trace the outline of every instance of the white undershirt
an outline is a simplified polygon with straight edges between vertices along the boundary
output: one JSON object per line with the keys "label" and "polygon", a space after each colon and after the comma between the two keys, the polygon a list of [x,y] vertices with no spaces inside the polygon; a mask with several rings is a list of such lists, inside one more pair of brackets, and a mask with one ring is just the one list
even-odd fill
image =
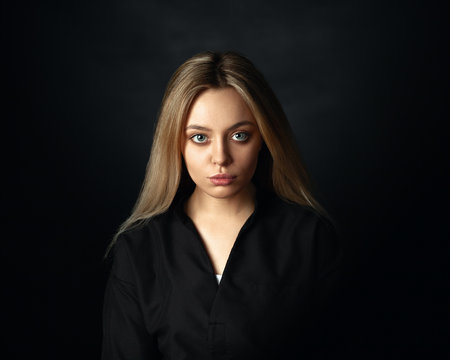
{"label": "white undershirt", "polygon": [[219,284],[220,283],[222,276],[223,275],[217,274],[216,273],[216,277]]}

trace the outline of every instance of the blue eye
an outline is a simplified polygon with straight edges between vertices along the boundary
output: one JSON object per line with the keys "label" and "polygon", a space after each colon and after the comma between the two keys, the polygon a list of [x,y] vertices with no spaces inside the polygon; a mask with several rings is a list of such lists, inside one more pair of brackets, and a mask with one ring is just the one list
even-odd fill
{"label": "blue eye", "polygon": [[207,137],[205,135],[201,134],[196,134],[191,137],[191,139],[196,143],[205,143],[207,141]]}
{"label": "blue eye", "polygon": [[246,141],[249,137],[248,133],[244,132],[240,132],[233,134],[232,139],[241,142]]}

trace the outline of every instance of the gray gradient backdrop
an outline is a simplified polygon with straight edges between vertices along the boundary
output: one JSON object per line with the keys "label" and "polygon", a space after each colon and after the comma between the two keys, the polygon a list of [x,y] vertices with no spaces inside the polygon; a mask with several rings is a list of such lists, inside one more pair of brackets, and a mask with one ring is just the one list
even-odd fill
{"label": "gray gradient backdrop", "polygon": [[10,331],[5,345],[11,358],[42,354],[44,359],[99,358],[101,334],[101,309],[107,269],[101,257],[117,226],[127,217],[138,194],[150,149],[154,123],[166,84],[173,71],[187,58],[202,50],[237,50],[248,56],[266,77],[284,106],[320,199],[338,223],[347,247],[346,288],[336,309],[338,319],[334,325],[340,339],[334,358],[377,359],[404,358],[423,353],[432,358],[448,352],[448,254],[447,159],[444,142],[443,120],[448,120],[448,40],[445,35],[447,9],[432,2],[366,1],[135,1],[41,2],[13,4],[1,13],[8,96],[4,109],[15,139],[4,154],[11,164],[12,179],[4,219],[15,235],[5,237],[3,262],[8,268],[6,300],[9,307],[5,316]]}

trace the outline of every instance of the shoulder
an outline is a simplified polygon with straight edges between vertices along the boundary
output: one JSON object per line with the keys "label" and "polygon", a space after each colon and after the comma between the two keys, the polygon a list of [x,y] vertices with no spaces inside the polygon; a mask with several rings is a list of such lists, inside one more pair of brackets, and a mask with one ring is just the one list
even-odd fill
{"label": "shoulder", "polygon": [[170,220],[170,214],[167,210],[167,212],[154,216],[151,218],[143,220],[132,225],[127,229],[119,234],[115,246],[118,248],[125,247],[136,251],[145,247],[149,247],[156,237],[156,234],[160,232],[162,228],[165,228]]}
{"label": "shoulder", "polygon": [[126,280],[134,275],[131,273],[137,272],[148,271],[153,272],[158,264],[159,258],[159,244],[162,225],[168,214],[161,214],[145,221],[135,224],[128,229],[119,234],[115,243],[112,249],[112,271],[118,278]]}
{"label": "shoulder", "polygon": [[275,195],[268,195],[262,205],[263,209],[261,218],[261,222],[271,224],[271,227],[275,227],[279,228],[280,234],[283,234],[289,238],[297,241],[303,253],[313,257],[317,263],[319,273],[319,277],[325,276],[341,265],[343,256],[344,248],[342,240],[334,223],[329,219],[321,214],[313,208],[286,201]]}
{"label": "shoulder", "polygon": [[272,219],[279,223],[311,230],[312,231],[316,228],[322,228],[331,232],[335,232],[335,228],[331,220],[321,214],[311,207],[302,205],[282,199],[274,193],[264,192],[259,199],[261,217],[266,221],[270,221]]}
{"label": "shoulder", "polygon": [[286,214],[290,214],[294,222],[293,228],[295,228],[299,238],[304,240],[306,246],[310,249],[310,253],[316,264],[316,274],[318,279],[324,279],[330,276],[338,277],[343,264],[344,246],[341,238],[334,223],[328,218],[321,214],[313,208],[284,202],[282,206],[285,210]]}

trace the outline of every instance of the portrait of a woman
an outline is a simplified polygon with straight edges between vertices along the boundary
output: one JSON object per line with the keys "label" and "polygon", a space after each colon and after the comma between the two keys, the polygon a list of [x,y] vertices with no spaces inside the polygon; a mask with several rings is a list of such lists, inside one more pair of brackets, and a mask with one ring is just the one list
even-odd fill
{"label": "portrait of a woman", "polygon": [[202,52],[185,61],[170,79],[161,106],[155,130],[150,157],[141,191],[131,215],[122,225],[108,249],[108,255],[113,262],[105,293],[103,316],[103,359],[177,359],[292,359],[322,351],[320,316],[336,284],[342,261],[342,247],[331,220],[314,196],[308,174],[296,146],[289,123],[279,102],[263,76],[247,58],[235,52]]}

